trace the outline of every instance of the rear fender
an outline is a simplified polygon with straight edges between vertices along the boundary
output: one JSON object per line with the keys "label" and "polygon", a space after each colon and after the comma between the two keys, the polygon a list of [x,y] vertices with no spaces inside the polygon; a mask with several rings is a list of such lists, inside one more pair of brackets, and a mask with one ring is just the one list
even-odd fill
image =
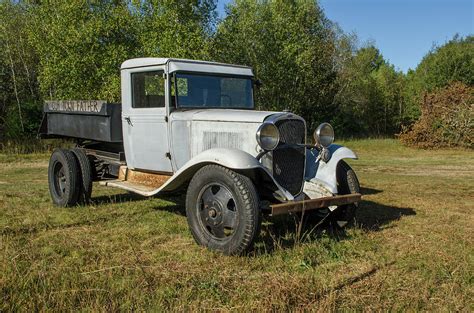
{"label": "rear fender", "polygon": [[334,194],[338,194],[337,184],[336,169],[339,162],[344,159],[358,159],[357,155],[351,150],[342,146],[334,144],[328,147],[331,156],[328,162],[325,162],[321,160],[316,160],[319,153],[316,149],[308,149],[307,152],[305,179],[305,189],[311,185],[318,185],[318,188],[326,189],[327,192]]}

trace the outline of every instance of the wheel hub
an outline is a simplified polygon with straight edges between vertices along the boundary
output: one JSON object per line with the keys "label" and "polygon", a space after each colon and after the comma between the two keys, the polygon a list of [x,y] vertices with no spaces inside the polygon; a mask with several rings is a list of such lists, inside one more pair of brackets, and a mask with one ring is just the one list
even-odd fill
{"label": "wheel hub", "polygon": [[210,205],[206,205],[205,208],[206,212],[205,214],[207,215],[206,220],[209,224],[214,225],[218,225],[222,223],[222,207],[219,202],[213,201]]}
{"label": "wheel hub", "polygon": [[215,209],[213,208],[212,207],[210,211],[209,209],[209,215],[211,218],[215,218],[217,214]]}
{"label": "wheel hub", "polygon": [[64,167],[60,163],[56,163],[53,170],[54,176],[54,184],[57,194],[61,196],[62,195],[66,192],[66,176],[64,171]]}
{"label": "wheel hub", "polygon": [[232,234],[237,225],[237,213],[235,207],[235,201],[231,193],[228,188],[220,184],[211,184],[204,187],[201,192],[198,208],[203,228],[213,236],[222,239],[227,237]]}

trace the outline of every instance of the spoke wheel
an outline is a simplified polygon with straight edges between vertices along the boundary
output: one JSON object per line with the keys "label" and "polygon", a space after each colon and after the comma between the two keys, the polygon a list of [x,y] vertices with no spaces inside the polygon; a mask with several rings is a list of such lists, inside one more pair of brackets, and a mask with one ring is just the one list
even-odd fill
{"label": "spoke wheel", "polygon": [[207,247],[212,250],[216,250],[231,255],[242,254],[249,250],[259,232],[261,220],[258,196],[254,185],[249,178],[226,168],[216,165],[207,165],[196,172],[188,187],[186,199],[186,210],[188,222],[192,234],[197,243]]}

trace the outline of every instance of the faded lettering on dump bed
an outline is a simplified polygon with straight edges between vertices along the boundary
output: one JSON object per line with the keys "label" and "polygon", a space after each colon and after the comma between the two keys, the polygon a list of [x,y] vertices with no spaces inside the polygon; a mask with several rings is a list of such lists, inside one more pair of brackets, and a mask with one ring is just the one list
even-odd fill
{"label": "faded lettering on dump bed", "polygon": [[101,110],[103,105],[107,101],[99,100],[59,100],[57,101],[46,101],[46,104],[48,111],[74,112],[84,112],[99,113]]}

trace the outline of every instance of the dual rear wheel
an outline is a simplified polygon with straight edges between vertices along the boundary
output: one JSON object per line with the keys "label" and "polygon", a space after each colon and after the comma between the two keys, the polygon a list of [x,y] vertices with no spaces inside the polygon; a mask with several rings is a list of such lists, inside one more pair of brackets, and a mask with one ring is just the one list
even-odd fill
{"label": "dual rear wheel", "polygon": [[54,204],[58,206],[65,207],[75,206],[80,203],[89,203],[92,187],[92,182],[91,165],[86,155],[82,149],[75,148],[71,150],[63,149],[55,149],[50,159],[48,171],[48,180],[50,193]]}

